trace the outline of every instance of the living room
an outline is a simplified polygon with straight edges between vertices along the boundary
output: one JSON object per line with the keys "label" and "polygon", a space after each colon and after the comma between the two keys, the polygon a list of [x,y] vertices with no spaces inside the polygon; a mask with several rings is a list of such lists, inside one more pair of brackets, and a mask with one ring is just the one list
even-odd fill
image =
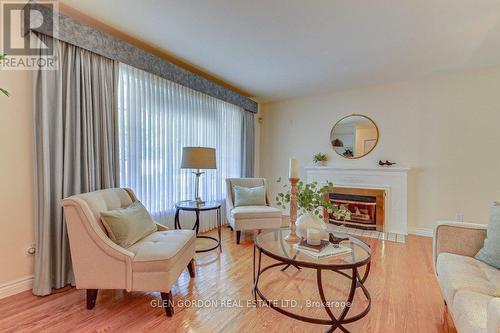
{"label": "living room", "polygon": [[340,1],[185,1],[181,2],[69,0],[28,2],[2,0],[2,57],[0,70],[1,142],[1,221],[0,331],[46,331],[307,332],[500,332],[500,157],[494,149],[500,140],[500,4],[497,0],[424,1],[399,3],[383,0],[367,3]]}

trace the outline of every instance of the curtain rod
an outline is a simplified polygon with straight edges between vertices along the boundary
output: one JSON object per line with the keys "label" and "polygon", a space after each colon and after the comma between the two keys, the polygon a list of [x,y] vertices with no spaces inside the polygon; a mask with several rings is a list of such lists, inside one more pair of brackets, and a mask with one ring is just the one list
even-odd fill
{"label": "curtain rod", "polygon": [[[71,17],[58,12],[53,13],[52,9],[42,4],[28,3],[24,8],[24,34],[32,31],[50,36],[106,57],[129,65],[161,77],[229,103],[233,104],[256,114],[258,110],[258,103],[251,99],[219,85],[197,74],[184,69],[166,60],[114,37],[104,32],[77,21]],[[37,10],[42,14],[44,22],[34,28],[30,28],[30,10]],[[54,25],[54,18],[57,14],[58,25]]]}

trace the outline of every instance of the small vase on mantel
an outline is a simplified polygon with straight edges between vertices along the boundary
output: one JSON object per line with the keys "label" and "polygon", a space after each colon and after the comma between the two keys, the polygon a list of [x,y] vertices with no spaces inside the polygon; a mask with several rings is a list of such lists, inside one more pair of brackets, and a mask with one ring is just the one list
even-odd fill
{"label": "small vase on mantel", "polygon": [[319,218],[311,212],[307,212],[300,215],[296,222],[296,231],[298,236],[305,238],[307,237],[307,228],[313,228],[322,231],[321,239],[328,239],[327,225],[323,220]]}

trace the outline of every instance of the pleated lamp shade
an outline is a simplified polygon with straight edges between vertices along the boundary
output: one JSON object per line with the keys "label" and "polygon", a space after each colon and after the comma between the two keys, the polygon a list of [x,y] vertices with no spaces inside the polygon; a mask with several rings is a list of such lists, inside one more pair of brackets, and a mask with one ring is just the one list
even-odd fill
{"label": "pleated lamp shade", "polygon": [[181,168],[186,169],[216,169],[216,152],[215,148],[201,147],[183,147],[182,153],[182,157]]}

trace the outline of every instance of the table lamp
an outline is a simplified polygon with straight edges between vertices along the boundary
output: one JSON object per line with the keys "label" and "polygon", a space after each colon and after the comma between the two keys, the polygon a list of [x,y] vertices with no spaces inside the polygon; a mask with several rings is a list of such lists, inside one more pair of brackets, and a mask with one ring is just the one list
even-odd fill
{"label": "table lamp", "polygon": [[182,156],[181,169],[197,169],[192,173],[196,175],[195,190],[195,200],[196,204],[202,204],[205,202],[200,198],[199,191],[199,182],[200,176],[205,172],[200,172],[200,169],[216,169],[216,152],[215,148],[201,147],[183,147]]}

